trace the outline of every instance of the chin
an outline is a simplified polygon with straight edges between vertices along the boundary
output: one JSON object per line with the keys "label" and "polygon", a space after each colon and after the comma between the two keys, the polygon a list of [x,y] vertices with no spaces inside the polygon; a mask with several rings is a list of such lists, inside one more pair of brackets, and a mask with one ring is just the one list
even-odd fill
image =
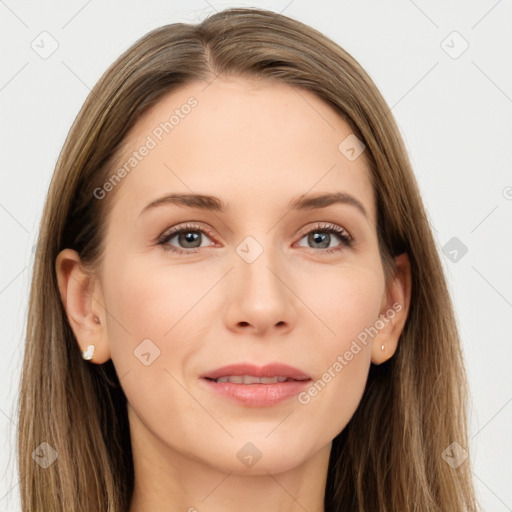
{"label": "chin", "polygon": [[240,475],[259,475],[276,474],[290,471],[306,462],[308,458],[313,456],[322,447],[317,445],[318,441],[301,439],[299,435],[288,433],[283,430],[278,436],[277,432],[268,435],[268,429],[264,434],[256,435],[252,432],[246,436],[238,436],[234,439],[230,439],[228,444],[221,445],[221,442],[217,446],[220,453],[208,458],[206,463],[215,467],[222,472]]}

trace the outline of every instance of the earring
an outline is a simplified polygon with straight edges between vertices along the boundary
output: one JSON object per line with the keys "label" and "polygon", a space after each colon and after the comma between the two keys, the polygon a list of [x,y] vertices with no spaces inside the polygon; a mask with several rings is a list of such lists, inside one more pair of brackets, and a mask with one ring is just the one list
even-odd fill
{"label": "earring", "polygon": [[82,358],[85,360],[91,360],[93,357],[95,349],[95,346],[93,345],[89,345],[86,350],[82,352]]}
{"label": "earring", "polygon": [[383,343],[381,346],[381,351],[384,351],[385,349],[385,347]]}

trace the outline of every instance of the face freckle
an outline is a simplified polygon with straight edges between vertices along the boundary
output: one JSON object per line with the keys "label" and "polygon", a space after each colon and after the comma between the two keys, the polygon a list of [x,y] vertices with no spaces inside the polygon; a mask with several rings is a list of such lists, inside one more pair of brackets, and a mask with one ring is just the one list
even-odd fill
{"label": "face freckle", "polygon": [[[374,198],[364,155],[350,161],[338,148],[352,131],[338,114],[309,91],[298,93],[288,85],[218,77],[206,90],[203,83],[192,83],[166,96],[141,118],[129,134],[127,148],[134,150],[173,112],[193,97],[198,101],[118,185],[107,227],[106,249],[101,271],[102,296],[113,319],[108,321],[108,342],[118,375],[127,375],[122,384],[128,401],[133,434],[149,450],[164,450],[206,462],[225,471],[242,471],[233,455],[249,439],[265,454],[267,467],[280,472],[307,459],[332,440],[349,421],[361,399],[370,365],[370,343],[360,343],[357,353],[352,342],[377,320],[385,293],[383,271],[377,243]],[[251,407],[214,392],[201,376],[222,366],[247,362],[259,366],[277,362],[297,368],[314,382],[330,371],[331,379],[305,403],[294,396],[268,407]],[[186,234],[167,240],[167,249],[157,241],[170,227],[190,224],[200,229],[203,244],[188,254],[173,252],[172,248],[184,250],[195,237]],[[322,208],[288,208],[295,198],[335,194],[342,199]],[[212,196],[221,200],[226,209],[206,208],[196,197],[187,203],[169,199],[172,194]],[[336,232],[317,226],[332,225],[352,235],[353,246],[342,246]],[[349,352],[353,354],[340,371],[339,357]],[[270,437],[268,433],[289,413],[289,417]],[[150,354],[151,364],[141,362],[140,353]],[[341,250],[324,253],[339,245]],[[208,411],[216,411],[214,421]],[[308,238],[307,231],[318,233]]]}

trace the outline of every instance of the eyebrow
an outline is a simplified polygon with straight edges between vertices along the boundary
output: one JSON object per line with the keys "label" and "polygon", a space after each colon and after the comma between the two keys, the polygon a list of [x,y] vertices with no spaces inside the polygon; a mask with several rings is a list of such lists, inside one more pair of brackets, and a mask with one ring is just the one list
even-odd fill
{"label": "eyebrow", "polygon": [[[161,205],[175,205],[183,207],[195,208],[210,211],[224,213],[229,209],[229,205],[224,203],[222,200],[214,196],[199,194],[192,194],[173,193],[164,196],[153,201],[143,208],[139,216],[147,211]],[[367,211],[361,202],[351,195],[345,192],[335,192],[312,195],[303,195],[297,198],[292,199],[288,205],[288,209],[297,211],[306,210],[322,209],[335,204],[344,204],[353,206],[358,210],[366,217],[368,217]]]}

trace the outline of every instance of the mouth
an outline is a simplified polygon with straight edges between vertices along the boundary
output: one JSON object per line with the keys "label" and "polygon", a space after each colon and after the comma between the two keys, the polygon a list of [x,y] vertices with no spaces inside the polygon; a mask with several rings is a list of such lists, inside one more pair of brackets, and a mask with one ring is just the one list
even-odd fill
{"label": "mouth", "polygon": [[201,380],[207,384],[209,390],[214,392],[218,396],[247,407],[270,407],[299,394],[312,381],[311,377],[300,370],[290,366],[278,363],[269,364],[261,367],[246,363],[235,365],[229,365],[209,372],[201,376]]}
{"label": "mouth", "polygon": [[239,384],[272,384],[284,382],[299,381],[309,380],[308,378],[300,379],[295,379],[288,377],[284,376],[264,377],[259,377],[251,375],[234,375],[230,376],[225,376],[214,379],[208,377],[204,377],[208,380],[219,383],[223,383],[227,382]]}
{"label": "mouth", "polygon": [[[239,364],[233,364],[218,368],[201,375],[204,378],[217,381],[220,378],[226,378],[230,379],[237,378],[241,378],[242,380],[232,382],[250,384],[255,383],[266,383],[264,379],[281,379],[277,382],[281,382],[289,379],[299,381],[312,379],[311,377],[302,371],[294,367],[280,363],[270,363],[263,366],[259,366],[249,363],[241,363]],[[257,382],[253,379],[259,379]]]}

